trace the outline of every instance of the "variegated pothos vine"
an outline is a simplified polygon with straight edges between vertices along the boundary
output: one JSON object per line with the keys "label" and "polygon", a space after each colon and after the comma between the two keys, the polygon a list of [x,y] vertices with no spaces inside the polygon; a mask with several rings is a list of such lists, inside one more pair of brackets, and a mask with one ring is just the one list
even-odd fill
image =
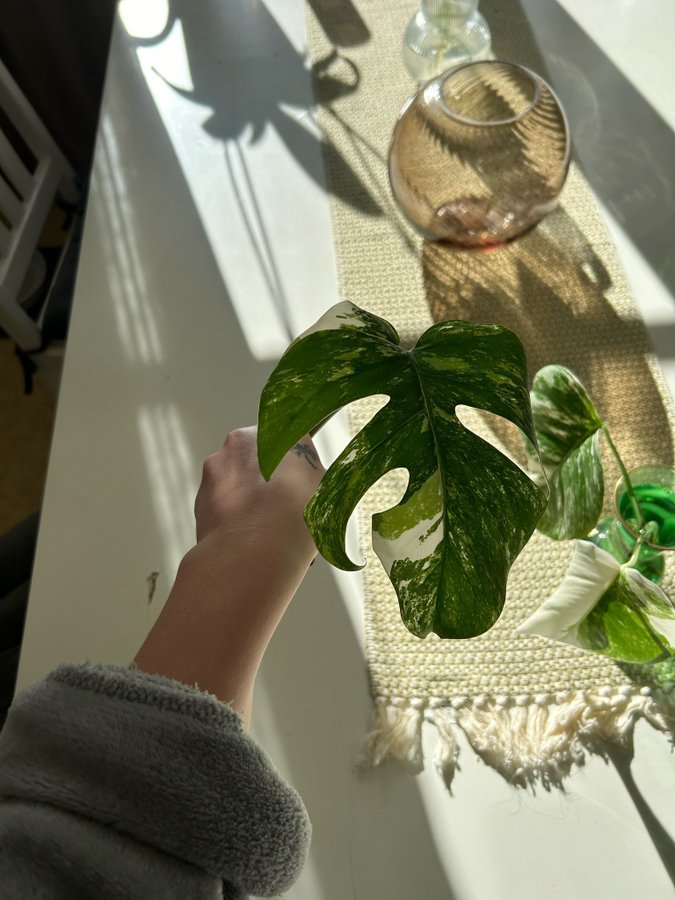
{"label": "variegated pothos vine", "polygon": [[[669,658],[675,651],[675,607],[664,591],[631,566],[631,559],[618,560],[589,541],[579,540],[569,570],[556,591],[518,628],[518,632],[550,638],[628,663],[649,663]],[[599,437],[603,433],[631,491],[629,476],[605,424],[583,385],[571,371],[560,365],[548,365],[535,374],[531,394],[533,417],[540,456],[536,456],[536,464],[543,463],[550,490],[549,505],[536,527],[551,537],[559,540],[586,537],[597,523],[602,509],[604,482]],[[638,521],[641,514],[634,499]]]}
{"label": "variegated pothos vine", "polygon": [[543,465],[550,492],[548,507],[536,527],[556,540],[584,537],[598,521],[602,507],[604,488],[602,463],[599,448],[599,437],[603,422],[584,387],[572,372],[560,365],[549,365],[536,372],[531,391],[531,402],[539,454],[533,461]]}

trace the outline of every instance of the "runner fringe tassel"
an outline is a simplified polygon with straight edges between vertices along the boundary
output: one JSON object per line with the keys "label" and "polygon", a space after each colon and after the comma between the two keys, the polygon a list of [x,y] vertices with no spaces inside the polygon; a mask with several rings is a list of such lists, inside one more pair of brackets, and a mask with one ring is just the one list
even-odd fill
{"label": "runner fringe tassel", "polygon": [[626,686],[619,688],[600,688],[595,692],[573,691],[551,695],[465,699],[451,701],[429,700],[377,699],[373,714],[372,730],[366,737],[356,764],[361,769],[376,767],[388,760],[397,760],[420,772],[423,765],[422,722],[429,721],[436,727],[438,738],[434,758],[435,767],[450,790],[459,752],[457,733],[461,730],[479,756],[512,784],[522,787],[539,783],[546,787],[559,786],[573,765],[582,766],[588,753],[606,754],[607,744],[630,747],[635,722],[642,717],[675,742],[675,705],[672,694],[644,687],[636,694],[634,688]]}

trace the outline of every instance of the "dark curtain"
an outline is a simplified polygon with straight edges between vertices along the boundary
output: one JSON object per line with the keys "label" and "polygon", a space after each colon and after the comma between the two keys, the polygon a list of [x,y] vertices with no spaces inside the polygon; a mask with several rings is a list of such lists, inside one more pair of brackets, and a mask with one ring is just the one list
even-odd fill
{"label": "dark curtain", "polygon": [[82,180],[86,180],[90,171],[111,31],[116,5],[115,0],[0,0],[0,57]]}

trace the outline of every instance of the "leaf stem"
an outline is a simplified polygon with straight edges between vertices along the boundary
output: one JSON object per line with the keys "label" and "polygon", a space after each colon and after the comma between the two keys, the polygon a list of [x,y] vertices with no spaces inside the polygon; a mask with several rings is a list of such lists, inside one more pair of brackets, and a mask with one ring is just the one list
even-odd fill
{"label": "leaf stem", "polygon": [[637,568],[637,564],[644,541],[646,536],[644,531],[641,530],[639,534],[630,557],[624,565],[630,568]]}
{"label": "leaf stem", "polygon": [[639,534],[637,547],[638,553],[643,537],[642,533],[646,523],[633,488],[628,471],[622,459],[606,425],[602,424],[602,429],[611,451],[617,462],[621,472],[625,485],[627,494],[631,503],[636,519]]}

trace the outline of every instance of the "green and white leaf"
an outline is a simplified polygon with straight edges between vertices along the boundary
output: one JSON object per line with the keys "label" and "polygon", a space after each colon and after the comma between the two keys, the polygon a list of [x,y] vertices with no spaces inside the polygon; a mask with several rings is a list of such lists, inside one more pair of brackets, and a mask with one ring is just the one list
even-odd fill
{"label": "green and white leaf", "polygon": [[463,638],[483,633],[493,625],[503,608],[507,575],[514,560],[527,541],[547,502],[544,492],[510,460],[461,424],[454,409],[461,404],[487,410],[514,422],[532,442],[536,441],[530,411],[524,351],[516,336],[503,327],[456,321],[438,323],[426,331],[410,352],[401,347],[397,332],[388,322],[346,302],[333,307],[316,325],[290,345],[264,388],[260,404],[258,438],[260,472],[268,479],[286,452],[307,432],[345,404],[373,394],[386,394],[390,401],[367,423],[328,470],[304,514],[320,553],[334,565],[349,570],[361,568],[348,558],[344,543],[348,519],[366,490],[391,469],[406,468],[409,474],[408,486],[400,504],[373,517],[373,545],[396,590],[403,620],[413,634],[424,638],[431,630],[442,637]]}
{"label": "green and white leaf", "polygon": [[675,608],[665,592],[635,569],[623,566],[608,553],[588,541],[578,541],[570,568],[558,589],[523,623],[516,629],[518,633],[541,636],[560,641],[618,660],[631,663],[649,663],[667,658],[675,649]]}
{"label": "green and white leaf", "polygon": [[550,489],[548,506],[536,528],[557,540],[585,537],[594,526],[601,513],[604,487],[602,466],[599,449],[599,430],[603,427],[603,423],[584,387],[574,374],[563,366],[549,365],[539,370],[534,379],[531,394],[532,411],[541,460]]}

